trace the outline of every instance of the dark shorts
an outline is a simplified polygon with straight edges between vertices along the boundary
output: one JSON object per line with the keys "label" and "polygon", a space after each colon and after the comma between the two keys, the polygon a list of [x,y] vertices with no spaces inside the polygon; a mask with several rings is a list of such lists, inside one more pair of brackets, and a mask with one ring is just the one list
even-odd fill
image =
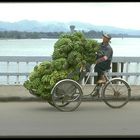
{"label": "dark shorts", "polygon": [[95,65],[95,72],[97,72],[99,74],[103,74],[103,71],[108,70],[112,67],[110,67],[111,61],[105,61],[100,63],[99,63]]}

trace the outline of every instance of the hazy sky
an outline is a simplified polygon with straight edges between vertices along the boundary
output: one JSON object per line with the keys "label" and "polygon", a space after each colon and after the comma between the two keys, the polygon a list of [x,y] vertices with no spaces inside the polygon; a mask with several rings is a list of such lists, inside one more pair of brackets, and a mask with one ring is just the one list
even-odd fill
{"label": "hazy sky", "polygon": [[76,21],[80,21],[90,23],[96,25],[103,25],[127,28],[136,29],[140,29],[140,16],[139,18],[140,10],[140,2],[86,2],[76,2],[78,3],[72,2],[57,2],[59,3],[53,2],[44,2],[38,3],[40,2],[36,2],[26,3],[28,2],[20,3],[14,3],[10,2],[12,3],[0,3],[0,21],[6,21],[13,22],[26,19],[30,20],[45,21],[58,21],[63,22]]}

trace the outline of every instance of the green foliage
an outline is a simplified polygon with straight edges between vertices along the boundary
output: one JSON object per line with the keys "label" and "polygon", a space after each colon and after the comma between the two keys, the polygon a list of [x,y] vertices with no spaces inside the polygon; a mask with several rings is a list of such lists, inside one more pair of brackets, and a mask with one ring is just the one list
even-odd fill
{"label": "green foliage", "polygon": [[[99,50],[99,45],[97,41],[89,39],[86,39],[84,35],[80,32],[76,32],[72,33],[66,34],[61,35],[57,42],[54,45],[54,51],[52,55],[52,61],[45,61],[35,66],[33,71],[30,73],[29,78],[24,84],[24,87],[28,89],[29,90],[34,90],[36,95],[37,96],[41,97],[49,101],[51,96],[51,91],[55,84],[59,81],[66,78],[70,78],[77,81],[79,80],[80,73],[79,68],[80,70],[81,65],[92,64],[95,62],[95,56],[96,58],[95,52]],[[72,75],[69,77],[70,73]]]}

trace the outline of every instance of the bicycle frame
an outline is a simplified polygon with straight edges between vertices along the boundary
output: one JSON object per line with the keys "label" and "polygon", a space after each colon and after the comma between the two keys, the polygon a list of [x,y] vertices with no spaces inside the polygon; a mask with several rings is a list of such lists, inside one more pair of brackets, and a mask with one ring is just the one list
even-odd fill
{"label": "bicycle frame", "polygon": [[[115,78],[110,78],[109,71],[110,70],[106,70],[105,72],[104,70],[104,75],[107,82],[103,84],[100,85],[100,86],[98,87],[103,88],[103,85],[105,86],[106,84],[110,83],[110,84],[112,88],[114,92],[115,90],[112,84],[112,80],[120,80],[120,79],[124,81],[129,85],[127,81],[124,79],[119,77]],[[86,76],[87,76],[85,83],[84,81],[84,85],[82,85],[82,87],[83,91],[92,73],[92,71],[91,71],[89,72],[88,73]],[[93,92],[98,85],[96,85],[92,91],[91,94]],[[131,88],[128,89],[131,90]],[[95,69],[95,64],[94,67]]]}

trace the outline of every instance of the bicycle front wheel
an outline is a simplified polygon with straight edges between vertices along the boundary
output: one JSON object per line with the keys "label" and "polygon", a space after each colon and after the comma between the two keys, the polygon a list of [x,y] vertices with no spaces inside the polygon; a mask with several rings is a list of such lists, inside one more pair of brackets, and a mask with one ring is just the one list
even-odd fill
{"label": "bicycle front wheel", "polygon": [[103,100],[109,107],[114,108],[120,108],[127,104],[130,98],[131,92],[130,86],[128,84],[125,80],[119,78],[115,78],[111,80],[105,85],[102,92]]}
{"label": "bicycle front wheel", "polygon": [[62,80],[57,83],[56,84],[52,90],[51,95],[52,93],[52,101],[54,105],[58,110],[63,111],[73,111],[79,106],[81,102],[81,98],[83,94],[81,87],[76,81],[69,79],[65,79],[63,80]]}

